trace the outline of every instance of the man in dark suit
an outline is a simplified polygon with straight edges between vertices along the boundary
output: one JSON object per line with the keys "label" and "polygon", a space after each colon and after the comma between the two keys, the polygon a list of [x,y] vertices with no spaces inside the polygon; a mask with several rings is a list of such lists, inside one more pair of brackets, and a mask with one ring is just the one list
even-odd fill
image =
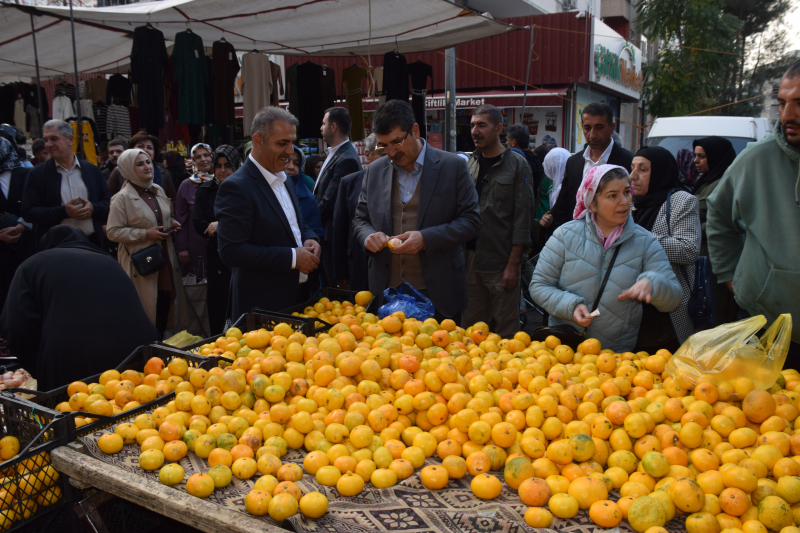
{"label": "man in dark suit", "polygon": [[573,220],[573,214],[576,204],[576,196],[584,176],[590,169],[603,164],[611,164],[621,166],[630,172],[633,156],[631,152],[613,142],[611,136],[615,129],[615,123],[611,107],[604,103],[595,102],[586,106],[582,112],[582,128],[584,136],[588,145],[585,150],[572,155],[567,161],[565,173],[560,192],[555,205],[550,207],[553,221],[549,229],[549,234],[565,223]]}
{"label": "man in dark suit", "polygon": [[[367,261],[363,247],[356,239],[353,232],[353,221],[361,192],[363,177],[366,171],[362,170],[342,178],[334,211],[332,248],[334,264],[334,278],[341,289],[359,291],[368,290]],[[375,134],[371,134],[364,140],[364,151],[367,162],[371,163],[379,158],[375,149],[377,143]]]}
{"label": "man in dark suit", "polygon": [[[381,295],[388,286],[396,286],[405,281],[428,295],[435,307],[437,320],[448,318],[460,323],[461,315],[467,304],[465,258],[462,245],[479,235],[481,227],[480,213],[477,194],[465,162],[460,156],[435,149],[422,139],[412,108],[401,100],[391,100],[380,106],[373,117],[373,131],[376,135],[378,155],[387,155],[370,164],[363,178],[362,189],[354,221],[355,238],[367,249],[369,287],[372,294]],[[388,249],[387,245],[392,237],[404,241]]]}
{"label": "man in dark suit", "polygon": [[351,118],[346,109],[339,107],[334,107],[326,110],[320,130],[323,139],[331,147],[315,184],[313,191],[319,206],[324,233],[321,237],[324,252],[322,257],[323,263],[323,275],[328,286],[336,286],[335,280],[333,250],[333,219],[337,196],[341,181],[343,177],[361,170],[361,164],[357,153],[349,139],[351,127]]}
{"label": "man in dark suit", "polygon": [[83,231],[91,243],[103,248],[105,240],[103,229],[108,217],[110,196],[106,181],[98,168],[87,161],[80,161],[73,152],[74,131],[68,123],[60,120],[50,120],[43,125],[43,136],[50,159],[31,170],[24,190],[22,204],[22,216],[26,221],[34,224],[34,233],[37,246],[41,237],[52,227],[62,224],[73,226]]}
{"label": "man in dark suit", "polygon": [[294,151],[293,142],[296,138],[297,119],[287,111],[277,107],[265,107],[253,118],[252,135],[253,148],[245,163],[220,185],[215,204],[215,211],[218,218],[217,232],[221,261],[231,268],[231,318],[235,319],[255,307],[273,311],[279,311],[309,299],[308,274],[318,267],[321,249],[316,236],[306,225],[293,187],[285,184],[287,177],[284,171],[289,157]]}

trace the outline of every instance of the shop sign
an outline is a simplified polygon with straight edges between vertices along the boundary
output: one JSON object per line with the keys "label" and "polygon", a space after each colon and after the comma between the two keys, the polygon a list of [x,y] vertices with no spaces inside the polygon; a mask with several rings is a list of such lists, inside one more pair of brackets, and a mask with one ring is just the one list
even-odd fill
{"label": "shop sign", "polygon": [[598,44],[595,51],[595,73],[597,78],[601,79],[604,77],[621,84],[635,91],[641,91],[643,82],[643,76],[641,71],[637,72],[636,65],[636,51],[631,43],[625,42],[621,50],[618,54],[613,52],[601,44]]}
{"label": "shop sign", "polygon": [[[461,108],[477,107],[486,103],[486,98],[460,98],[456,97],[456,107]],[[446,104],[446,99],[443,97],[435,97],[437,98],[428,97],[426,100],[426,108],[445,108]]]}

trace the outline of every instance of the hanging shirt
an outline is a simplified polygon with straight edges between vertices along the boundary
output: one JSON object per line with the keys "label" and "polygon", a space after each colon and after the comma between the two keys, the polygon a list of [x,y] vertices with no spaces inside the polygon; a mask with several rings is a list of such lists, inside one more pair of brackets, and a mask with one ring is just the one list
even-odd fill
{"label": "hanging shirt", "polygon": [[[293,203],[285,184],[287,177],[285,172],[280,172],[275,175],[263,167],[250,155],[247,156],[256,166],[267,181],[277,198],[289,223],[294,237],[298,247],[302,247],[302,237]],[[296,269],[296,251],[293,247],[292,252],[292,269]],[[305,283],[308,279],[308,275],[304,273],[300,272],[299,283]]]}
{"label": "hanging shirt", "polygon": [[[83,180],[79,161],[77,157],[73,155],[73,163],[70,169],[65,168],[56,161],[56,168],[61,177],[61,190],[60,190],[62,205],[66,205],[71,200],[78,198],[88,199],[88,190]],[[95,232],[92,218],[81,220],[66,217],[60,224],[74,226],[83,231],[87,236],[91,235]]]}
{"label": "hanging shirt", "polygon": [[65,120],[74,115],[74,111],[72,101],[66,96],[57,96],[53,99],[52,108],[52,118],[55,120]]}

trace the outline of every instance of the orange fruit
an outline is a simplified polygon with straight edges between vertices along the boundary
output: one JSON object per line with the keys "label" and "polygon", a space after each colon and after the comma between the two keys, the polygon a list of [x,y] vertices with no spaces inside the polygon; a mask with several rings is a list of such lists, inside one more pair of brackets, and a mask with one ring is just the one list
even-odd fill
{"label": "orange fruit", "polygon": [[299,508],[298,500],[294,498],[291,494],[285,493],[279,493],[272,498],[268,505],[268,511],[271,518],[276,521],[280,522],[296,514]]}
{"label": "orange fruit", "polygon": [[523,482],[534,477],[535,473],[535,469],[529,459],[525,455],[511,459],[505,464],[504,473],[504,480],[509,487],[514,490],[518,490]]}
{"label": "orange fruit", "polygon": [[611,528],[617,526],[622,520],[622,513],[619,507],[615,502],[608,500],[598,500],[591,505],[589,509],[589,516],[594,523],[604,528]]}
{"label": "orange fruit", "polygon": [[568,494],[574,497],[578,503],[580,509],[586,510],[590,508],[592,504],[598,501],[608,499],[608,491],[604,482],[598,479],[586,477],[582,477],[572,481],[569,487]]}
{"label": "orange fruit", "polygon": [[777,407],[776,401],[769,392],[762,390],[753,390],[746,394],[742,403],[742,410],[749,421],[760,424],[775,414]]}
{"label": "orange fruit", "polygon": [[542,478],[530,478],[523,481],[518,488],[518,493],[522,502],[529,507],[541,507],[547,504],[551,496],[551,491],[549,486]]}
{"label": "orange fruit", "polygon": [[444,488],[447,484],[449,480],[449,473],[443,466],[433,465],[428,465],[423,468],[420,473],[420,479],[423,485],[429,489],[435,490]]}
{"label": "orange fruit", "polygon": [[299,508],[301,513],[308,518],[317,519],[324,515],[328,507],[328,499],[322,494],[318,492],[310,492],[302,497],[299,502]]}
{"label": "orange fruit", "polygon": [[177,462],[188,454],[188,445],[182,441],[176,440],[165,444],[162,450],[165,460],[171,462]]}
{"label": "orange fruit", "polygon": [[198,498],[205,498],[213,493],[215,486],[215,482],[208,474],[202,473],[196,473],[189,477],[186,483],[186,492]]}
{"label": "orange fruit", "polygon": [[184,469],[178,464],[173,463],[165,466],[159,471],[159,479],[162,484],[169,486],[173,486],[179,484],[183,479],[185,475]]}
{"label": "orange fruit", "polygon": [[219,464],[223,464],[226,466],[231,467],[233,460],[232,456],[230,452],[224,449],[220,448],[216,448],[209,454],[208,459],[207,458],[210,468]]}
{"label": "orange fruit", "polygon": [[152,357],[145,365],[144,370],[144,374],[148,375],[151,374],[161,374],[162,370],[165,368],[165,364],[163,360],[157,357]]}
{"label": "orange fruit", "polygon": [[502,488],[502,484],[498,478],[489,474],[481,474],[474,477],[471,483],[471,490],[479,499],[493,499],[500,495]]}
{"label": "orange fruit", "polygon": [[[123,447],[123,438],[119,434],[113,433],[106,433],[99,438],[97,444],[101,451],[106,454],[114,454],[119,452]],[[2,455],[2,443],[0,443],[0,455]],[[18,450],[18,443],[17,448]]]}
{"label": "orange fruit", "polygon": [[255,516],[262,516],[267,514],[269,509],[269,505],[272,499],[272,496],[266,492],[259,490],[251,490],[246,496],[244,501],[245,509],[251,514]]}

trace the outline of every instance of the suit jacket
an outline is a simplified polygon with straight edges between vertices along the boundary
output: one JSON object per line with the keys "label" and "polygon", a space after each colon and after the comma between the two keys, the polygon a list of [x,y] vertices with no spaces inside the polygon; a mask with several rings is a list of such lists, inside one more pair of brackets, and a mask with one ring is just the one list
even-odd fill
{"label": "suit jacket", "polygon": [[[439,150],[428,145],[421,176],[420,197],[417,218],[417,230],[422,233],[426,245],[419,256],[427,291],[436,309],[445,316],[454,316],[466,308],[467,302],[464,244],[479,235],[481,227],[480,210],[476,191],[465,161],[460,156]],[[361,193],[354,221],[354,231],[357,242],[362,246],[369,235],[379,231],[391,236],[393,230],[391,207],[393,167],[389,158],[385,156],[369,165],[363,178]],[[381,295],[387,287],[391,262],[391,250],[386,248],[376,253],[367,251],[369,287],[374,294]]]}
{"label": "suit jacket", "polygon": [[[35,252],[35,244],[32,232],[26,229],[16,244],[0,243],[0,311],[5,302],[6,296],[15,272],[19,265]],[[11,171],[9,187],[7,197],[0,191],[0,216],[6,213],[16,218],[20,218],[22,211],[22,198],[27,176],[30,169],[22,167],[17,167]]]}
{"label": "suit jacket", "polygon": [[[569,158],[566,165],[564,179],[555,206],[551,206],[551,213],[553,217],[553,222],[549,228],[548,236],[552,234],[558,227],[573,220],[573,215],[576,204],[576,195],[583,179],[583,171],[585,160],[583,156],[584,150],[580,150]],[[614,143],[609,158],[608,164],[618,165],[630,172],[633,156],[631,152]]]}
{"label": "suit jacket", "polygon": [[[22,203],[22,216],[26,221],[34,224],[34,232],[37,248],[41,237],[51,228],[59,224],[67,218],[66,209],[62,204],[61,193],[61,175],[56,169],[56,163],[53,158],[37,166],[30,170],[25,187]],[[105,241],[102,226],[106,224],[109,211],[110,195],[106,181],[98,167],[82,159],[80,165],[82,177],[87,190],[88,199],[93,205],[92,219],[95,232],[104,246]]]}
{"label": "suit jacket", "polygon": [[342,178],[338,193],[334,212],[332,238],[334,269],[334,276],[335,280],[348,279],[350,290],[358,291],[367,290],[368,286],[367,267],[367,260],[363,246],[358,243],[353,231],[353,221],[361,192],[363,178],[366,171],[362,170]]}
{"label": "suit jacket", "polygon": [[[287,218],[278,199],[267,181],[253,162],[248,157],[243,166],[220,184],[215,204],[215,211],[218,222],[217,235],[221,260],[231,268],[231,317],[235,319],[255,307],[273,311],[279,311],[296,304],[299,285],[299,270],[292,269],[292,251],[297,245]],[[301,232],[301,241],[318,237],[308,228],[304,221],[298,200],[291,182],[287,178],[286,187],[292,202]]]}
{"label": "suit jacket", "polygon": [[332,241],[332,233],[333,217],[337,194],[341,179],[345,176],[361,170],[361,164],[357,153],[352,143],[348,142],[335,153],[318,178],[318,183],[313,191],[319,206],[324,232],[323,240]]}

